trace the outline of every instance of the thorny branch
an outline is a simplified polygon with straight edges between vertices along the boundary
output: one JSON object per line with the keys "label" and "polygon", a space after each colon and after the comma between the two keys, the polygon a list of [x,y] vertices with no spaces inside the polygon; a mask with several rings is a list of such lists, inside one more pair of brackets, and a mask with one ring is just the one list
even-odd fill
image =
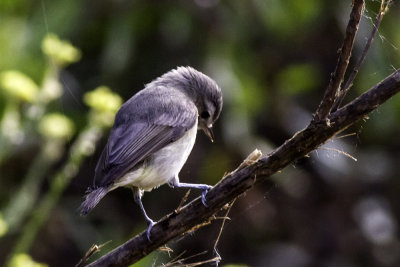
{"label": "thorny branch", "polygon": [[[347,67],[359,21],[364,4],[364,0],[354,0],[349,22],[347,28],[345,40],[340,54],[338,64],[315,115],[309,125],[263,158],[257,149],[234,171],[224,176],[208,193],[206,197],[207,207],[202,204],[200,198],[196,199],[170,214],[166,216],[154,225],[151,232],[152,242],[148,240],[145,232],[139,234],[87,266],[126,266],[139,260],[151,252],[159,248],[171,240],[210,222],[215,214],[223,207],[254,186],[259,183],[269,182],[269,177],[296,160],[307,155],[333,137],[346,129],[351,125],[364,118],[371,112],[400,91],[400,69],[395,72],[363,94],[338,110],[332,112],[332,107],[338,101],[340,84],[341,84]],[[390,1],[382,0],[383,6]],[[384,12],[388,11],[386,5]],[[376,23],[376,29],[380,23]]]}

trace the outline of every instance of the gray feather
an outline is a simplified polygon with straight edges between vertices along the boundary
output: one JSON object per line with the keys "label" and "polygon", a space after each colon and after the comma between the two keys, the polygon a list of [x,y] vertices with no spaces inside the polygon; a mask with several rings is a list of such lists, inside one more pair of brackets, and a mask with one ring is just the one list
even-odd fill
{"label": "gray feather", "polygon": [[85,199],[78,209],[78,210],[81,215],[85,215],[92,210],[107,193],[108,193],[109,189],[106,187],[100,187],[96,189],[91,191],[85,195]]}

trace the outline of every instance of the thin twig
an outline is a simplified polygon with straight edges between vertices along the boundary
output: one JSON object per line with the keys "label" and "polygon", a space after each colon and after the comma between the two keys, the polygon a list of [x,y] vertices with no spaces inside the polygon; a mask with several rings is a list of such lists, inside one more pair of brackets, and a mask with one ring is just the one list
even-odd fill
{"label": "thin twig", "polygon": [[[171,262],[175,262],[181,258],[187,251],[185,250],[182,252],[170,261]],[[164,265],[163,263],[161,266],[158,267],[165,266],[169,266],[167,265],[171,263],[168,263]]]}
{"label": "thin twig", "polygon": [[111,240],[108,241],[100,245],[95,244],[91,246],[91,248],[86,252],[84,256],[75,266],[76,267],[80,267],[84,266],[84,265],[89,259],[92,256],[101,250],[101,248],[111,242]]}
{"label": "thin twig", "polygon": [[206,254],[207,252],[208,251],[204,251],[187,257],[185,258],[180,258],[185,252],[182,253],[177,257],[171,261],[166,264],[162,264],[162,265],[158,267],[192,267],[202,265],[206,263],[215,262],[218,260],[220,260],[216,257],[210,259],[198,262],[188,263],[184,263],[188,260],[195,257]]}
{"label": "thin twig", "polygon": [[344,150],[335,149],[337,148],[325,147],[321,147],[320,149],[329,151],[333,151],[345,156],[355,161],[357,161],[357,159],[349,154],[349,153],[342,151]]}
{"label": "thin twig", "polygon": [[373,28],[369,37],[366,43],[360,58],[354,67],[353,70],[345,84],[341,89],[338,97],[336,100],[334,105],[332,109],[332,112],[336,111],[337,109],[341,104],[344,98],[351,87],[358,72],[361,66],[364,61],[372,43],[376,35],[377,31],[384,16],[388,10],[388,7],[391,2],[391,0],[387,1],[386,0],[382,0],[379,12],[373,25]]}
{"label": "thin twig", "polygon": [[168,256],[170,256],[170,253],[174,252],[173,251],[173,249],[172,249],[165,244],[165,245],[162,246],[158,249],[162,252],[167,252]]}
{"label": "thin twig", "polygon": [[217,250],[217,246],[219,242],[226,220],[229,219],[228,215],[232,207],[236,200],[235,198],[229,205],[227,209],[227,211],[222,222],[217,238],[214,244],[213,250],[216,255],[216,259],[217,257],[218,259],[216,262],[217,267],[219,263],[222,258],[218,252]]}
{"label": "thin twig", "polygon": [[179,213],[180,210],[184,204],[186,202],[191,191],[190,189],[189,189],[181,200],[179,205],[178,206],[175,210],[176,213]]}
{"label": "thin twig", "polygon": [[338,136],[335,137],[335,139],[340,139],[347,138],[348,137],[357,135],[358,134],[353,132],[351,133]]}
{"label": "thin twig", "polygon": [[[314,122],[325,120],[331,111],[337,97],[339,90],[341,84],[348,66],[352,51],[356,34],[358,30],[359,25],[364,7],[364,0],[354,0],[352,9],[349,21],[346,28],[346,32],[342,47],[341,47],[338,61],[334,72],[331,76],[329,83],[322,100],[319,105],[313,117]],[[329,124],[329,121],[326,122]]]}

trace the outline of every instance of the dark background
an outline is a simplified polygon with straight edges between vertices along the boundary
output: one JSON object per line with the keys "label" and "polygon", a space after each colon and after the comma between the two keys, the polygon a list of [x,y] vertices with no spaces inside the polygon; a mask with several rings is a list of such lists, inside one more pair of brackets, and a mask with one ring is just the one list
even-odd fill
{"label": "dark background", "polygon": [[[40,198],[45,197],[54,175],[68,159],[69,151],[77,135],[86,126],[88,109],[82,101],[83,94],[101,85],[106,85],[126,100],[150,81],[176,66],[189,65],[205,73],[217,81],[224,93],[224,108],[220,119],[215,126],[216,140],[212,144],[200,131],[191,156],[180,174],[181,181],[214,184],[227,172],[232,170],[256,147],[266,154],[292,135],[306,126],[318,104],[335,66],[351,6],[351,0],[329,1],[309,0],[297,1],[257,0],[247,1],[237,0],[155,1],[102,0],[96,1],[65,0],[59,1],[8,0],[0,2],[0,71],[14,69],[26,74],[40,86],[49,64],[40,49],[45,34],[51,32],[70,42],[82,52],[81,60],[62,69],[59,76],[64,88],[63,97],[49,104],[48,110],[60,112],[72,119],[78,132],[65,146],[65,155],[52,165],[40,187]],[[271,183],[255,187],[237,200],[230,213],[218,245],[222,265],[231,263],[252,266],[400,266],[399,222],[400,218],[399,192],[400,99],[397,95],[364,120],[340,135],[352,134],[342,138],[336,137],[323,146],[271,178]],[[129,190],[119,189],[109,193],[87,217],[80,217],[76,212],[86,188],[91,184],[94,168],[107,136],[106,130],[93,155],[84,159],[77,174],[63,191],[61,197],[41,227],[28,253],[35,261],[54,266],[73,266],[93,243],[100,244],[113,240],[102,249],[103,254],[145,229],[145,222]],[[346,101],[365,91],[391,73],[400,65],[399,3],[395,0],[384,20],[374,43]],[[38,137],[27,146],[22,141],[0,165],[0,208],[5,209],[22,184],[24,176],[44,141]],[[207,251],[204,255],[193,258],[192,262],[214,258],[213,249],[222,221],[217,221],[167,245],[175,251],[170,256],[165,252],[155,252],[134,266],[157,266],[170,260],[185,251],[184,257]],[[157,220],[177,207],[186,190],[162,187],[144,195],[143,202],[150,217]],[[353,53],[352,67],[368,37],[380,2],[368,0]],[[0,233],[0,263],[7,261],[22,231]],[[0,102],[3,106],[9,100],[0,92]],[[358,161],[332,149],[344,150]],[[23,103],[19,108],[22,115],[28,109]],[[200,193],[192,190],[191,199]]]}

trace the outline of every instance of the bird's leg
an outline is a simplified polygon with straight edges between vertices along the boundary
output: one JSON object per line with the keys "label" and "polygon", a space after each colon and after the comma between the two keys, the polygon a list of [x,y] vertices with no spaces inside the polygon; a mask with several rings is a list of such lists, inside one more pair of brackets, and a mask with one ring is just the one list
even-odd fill
{"label": "bird's leg", "polygon": [[208,191],[209,190],[213,187],[212,186],[204,184],[200,184],[184,183],[179,182],[179,179],[176,175],[169,183],[169,185],[172,187],[177,187],[200,189],[202,190],[202,195],[201,200],[204,206],[209,206],[206,204],[206,200],[205,198]]}
{"label": "bird's leg", "polygon": [[141,200],[142,194],[143,196],[143,191],[136,187],[135,186],[132,190],[134,195],[134,199],[135,201],[139,206],[145,218],[146,222],[148,226],[146,231],[147,237],[147,238],[151,243],[150,237],[150,233],[152,228],[155,223],[152,219],[149,218],[144,208],[143,204]]}

